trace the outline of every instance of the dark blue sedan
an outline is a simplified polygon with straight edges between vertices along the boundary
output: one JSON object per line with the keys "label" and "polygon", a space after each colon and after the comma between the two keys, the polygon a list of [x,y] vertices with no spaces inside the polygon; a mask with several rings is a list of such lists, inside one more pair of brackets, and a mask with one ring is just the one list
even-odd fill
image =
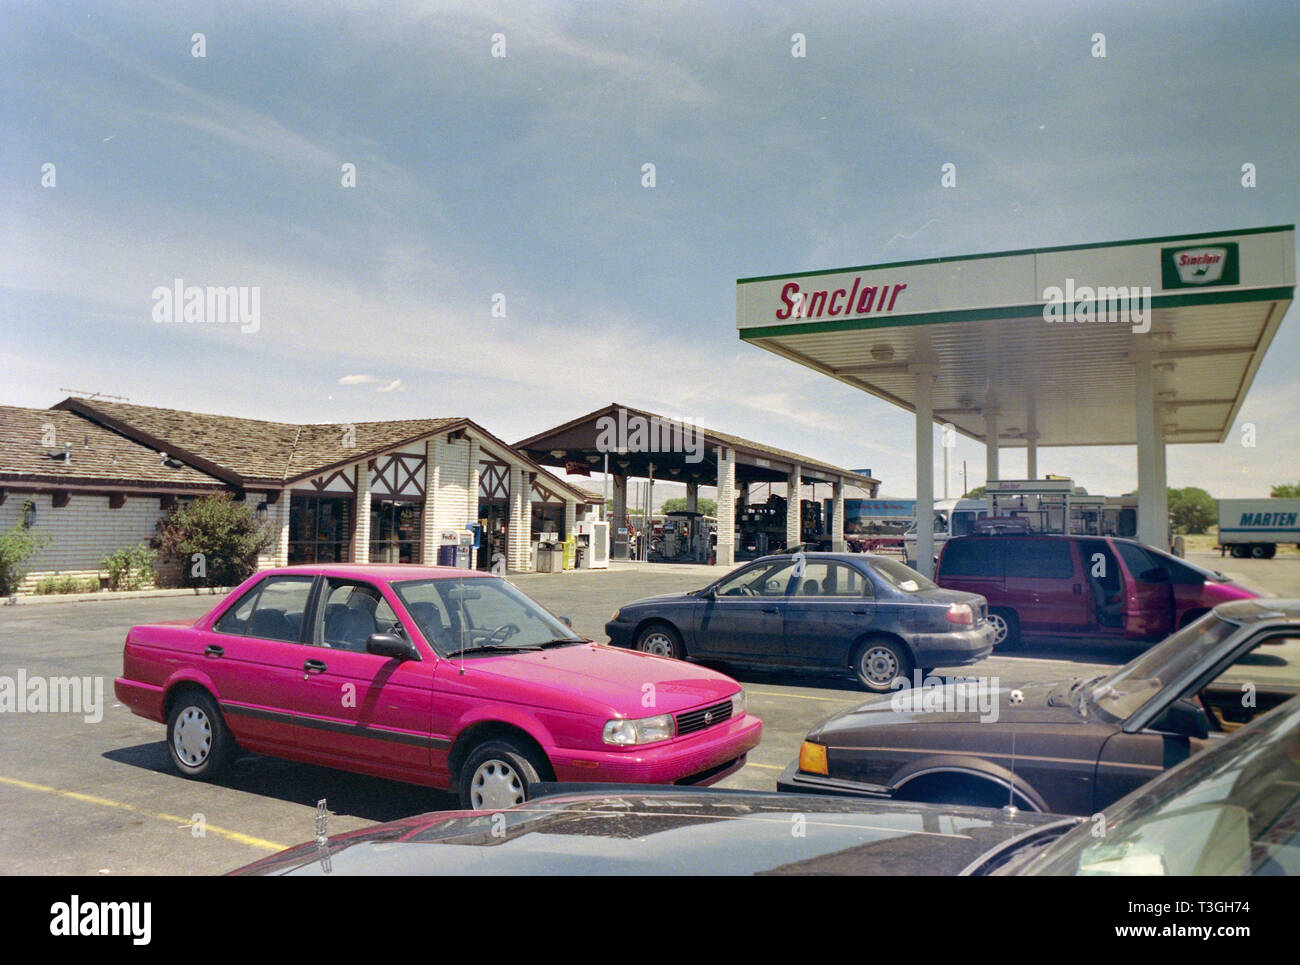
{"label": "dark blue sedan", "polygon": [[922,677],[934,668],[960,666],[979,661],[991,653],[995,636],[982,595],[944,589],[895,559],[876,555],[833,553],[798,553],[768,556],[741,566],[703,589],[644,599],[620,608],[605,627],[611,643],[669,657],[717,660],[732,663],[852,671],[867,690],[882,693],[895,688],[898,677],[910,683],[919,668]]}

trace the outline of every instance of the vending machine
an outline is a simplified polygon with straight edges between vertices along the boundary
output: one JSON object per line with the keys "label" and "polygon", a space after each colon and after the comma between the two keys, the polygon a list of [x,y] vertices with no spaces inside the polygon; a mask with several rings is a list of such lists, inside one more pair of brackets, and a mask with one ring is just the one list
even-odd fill
{"label": "vending machine", "polygon": [[583,568],[608,568],[610,552],[610,525],[607,520],[585,519],[576,523],[575,532],[579,550],[578,557],[580,561],[579,566]]}

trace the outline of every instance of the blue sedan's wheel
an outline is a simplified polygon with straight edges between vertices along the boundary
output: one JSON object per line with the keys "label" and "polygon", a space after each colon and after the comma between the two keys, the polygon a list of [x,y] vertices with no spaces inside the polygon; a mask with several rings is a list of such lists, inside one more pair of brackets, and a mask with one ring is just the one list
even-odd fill
{"label": "blue sedan's wheel", "polygon": [[854,654],[853,669],[860,683],[869,691],[876,693],[890,693],[895,680],[900,678],[907,679],[912,663],[910,655],[901,643],[887,638],[874,638],[865,641],[859,645]]}
{"label": "blue sedan's wheel", "polygon": [[674,629],[664,624],[652,624],[643,630],[638,636],[635,648],[642,652],[676,659],[680,659],[682,652],[680,637]]}

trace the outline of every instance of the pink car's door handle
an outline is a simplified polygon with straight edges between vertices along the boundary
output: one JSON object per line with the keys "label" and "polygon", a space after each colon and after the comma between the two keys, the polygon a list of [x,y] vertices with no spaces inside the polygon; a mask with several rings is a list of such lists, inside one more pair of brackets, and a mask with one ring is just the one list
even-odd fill
{"label": "pink car's door handle", "polygon": [[304,662],[303,668],[304,674],[317,673],[321,673],[327,670],[327,666],[323,661],[315,659],[309,659]]}
{"label": "pink car's door handle", "polygon": [[215,644],[209,644],[205,649],[204,653],[206,657],[217,658],[224,656],[224,648]]}

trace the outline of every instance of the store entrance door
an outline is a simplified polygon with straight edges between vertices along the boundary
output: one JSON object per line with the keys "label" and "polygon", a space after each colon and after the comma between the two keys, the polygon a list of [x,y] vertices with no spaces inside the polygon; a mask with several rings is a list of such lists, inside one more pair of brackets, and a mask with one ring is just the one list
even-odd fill
{"label": "store entrance door", "polygon": [[481,497],[479,502],[478,517],[482,532],[475,569],[491,570],[493,558],[499,553],[504,557],[507,552],[507,544],[509,513],[509,499]]}

